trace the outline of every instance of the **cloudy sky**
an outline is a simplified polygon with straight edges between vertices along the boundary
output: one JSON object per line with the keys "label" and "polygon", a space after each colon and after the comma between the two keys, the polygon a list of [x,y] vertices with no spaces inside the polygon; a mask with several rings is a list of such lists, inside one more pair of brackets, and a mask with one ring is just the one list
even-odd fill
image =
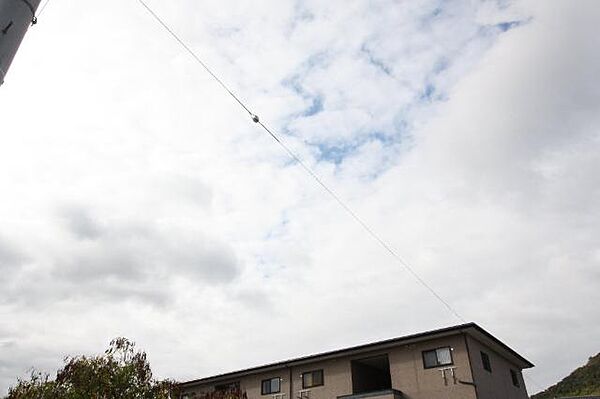
{"label": "cloudy sky", "polygon": [[[101,352],[112,337],[127,336],[148,352],[158,376],[189,379],[292,357],[455,324],[460,322],[375,242],[212,81],[135,0],[71,1],[53,0],[26,38],[0,92],[0,394],[31,367],[55,371],[66,354]],[[530,393],[553,383],[600,350],[600,111],[600,36],[596,33],[600,10],[596,1],[449,1],[349,0],[171,1],[147,0],[259,116],[282,135],[288,145],[466,319],[481,325],[538,365],[528,373]]]}

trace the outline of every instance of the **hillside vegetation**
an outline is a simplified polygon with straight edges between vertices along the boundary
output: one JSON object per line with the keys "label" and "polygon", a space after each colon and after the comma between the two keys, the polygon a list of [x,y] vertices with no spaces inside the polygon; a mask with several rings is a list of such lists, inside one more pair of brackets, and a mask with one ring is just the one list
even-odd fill
{"label": "hillside vegetation", "polygon": [[575,370],[571,374],[555,385],[542,392],[532,396],[531,399],[550,399],[563,397],[589,395],[600,395],[600,353],[595,356],[590,358],[587,364]]}

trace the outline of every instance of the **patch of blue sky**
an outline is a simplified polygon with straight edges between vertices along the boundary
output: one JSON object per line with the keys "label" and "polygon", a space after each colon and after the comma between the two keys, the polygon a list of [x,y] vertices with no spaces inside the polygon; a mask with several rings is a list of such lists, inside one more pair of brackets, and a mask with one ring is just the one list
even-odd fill
{"label": "patch of blue sky", "polygon": [[282,81],[282,85],[292,90],[294,93],[302,98],[311,104],[307,108],[295,115],[296,116],[300,116],[307,117],[315,115],[324,110],[324,99],[322,95],[304,87],[303,81],[313,68],[324,65],[328,62],[328,55],[325,53],[318,53],[309,57],[300,68],[298,72]]}
{"label": "patch of blue sky", "polygon": [[282,83],[283,86],[291,89],[294,93],[303,97],[305,97],[307,94],[302,84],[302,78],[297,74],[283,80]]}
{"label": "patch of blue sky", "polygon": [[[298,75],[296,75],[282,82],[284,86],[289,88],[297,95],[304,99],[309,104],[306,108],[292,116],[294,118],[301,116],[302,117],[308,117],[316,115],[324,110],[324,97],[320,94],[314,94],[305,89],[301,82],[302,78]],[[290,134],[288,130],[287,134]]]}
{"label": "patch of blue sky", "polygon": [[374,55],[372,50],[369,49],[366,43],[363,43],[360,50],[366,57],[369,63],[377,69],[382,72],[388,76],[392,76],[392,68],[383,61],[379,59]]}
{"label": "patch of blue sky", "polygon": [[494,36],[504,33],[508,31],[522,26],[527,24],[530,20],[516,20],[512,21],[507,21],[501,22],[491,25],[487,25],[481,26],[479,30],[479,34],[483,36],[489,35]]}
{"label": "patch of blue sky", "polygon": [[505,32],[511,29],[521,26],[525,22],[521,21],[509,21],[505,22],[502,22],[495,25],[495,26],[503,32]]}
{"label": "patch of blue sky", "polygon": [[[398,133],[394,134],[387,134],[383,132],[374,132],[367,136],[367,141],[378,141],[385,146],[390,146],[399,143],[400,139],[402,135]],[[403,126],[407,126],[404,123]]]}
{"label": "patch of blue sky", "polygon": [[311,98],[311,104],[302,114],[302,116],[307,117],[309,117],[317,114],[323,111],[324,107],[323,101],[324,101],[322,96],[318,95]]}
{"label": "patch of blue sky", "polygon": [[442,100],[445,98],[444,93],[440,92],[440,91],[433,82],[434,82],[438,75],[443,74],[450,66],[450,62],[447,57],[442,57],[436,61],[427,78],[423,88],[420,92],[418,96],[418,103],[425,103]]}
{"label": "patch of blue sky", "polygon": [[289,87],[296,93],[304,97],[308,95],[307,90],[303,86],[302,82],[311,71],[312,70],[318,67],[326,67],[330,60],[331,55],[326,51],[318,52],[307,57],[297,69],[295,73],[285,78],[281,83],[285,87]]}
{"label": "patch of blue sky", "polygon": [[401,135],[397,133],[393,134],[389,134],[381,131],[376,131],[368,134],[364,135],[358,139],[348,142],[340,142],[332,144],[323,142],[321,143],[314,143],[312,144],[318,148],[317,160],[320,162],[327,162],[339,165],[348,157],[355,155],[361,147],[368,143],[376,141],[380,142],[385,147],[390,147],[400,143]]}
{"label": "patch of blue sky", "polygon": [[304,61],[300,67],[300,69],[304,71],[304,73],[308,73],[310,70],[320,66],[326,66],[330,63],[331,59],[331,55],[329,51],[325,50],[323,51],[317,52],[311,55]]}
{"label": "patch of blue sky", "polygon": [[426,12],[420,19],[420,23],[422,27],[426,27],[431,24],[437,19],[441,17],[444,12],[443,6],[443,2],[442,1],[435,3],[431,4],[431,7],[429,11],[426,10]]}
{"label": "patch of blue sky", "polygon": [[419,99],[423,102],[423,101],[430,102],[434,100],[435,98],[436,89],[435,86],[431,83],[426,83],[425,87],[420,95]]}
{"label": "patch of blue sky", "polygon": [[431,82],[427,82],[422,89],[418,95],[417,104],[415,105],[423,105],[438,102],[444,101],[448,99],[447,93],[439,89],[436,85]]}
{"label": "patch of blue sky", "polygon": [[323,161],[333,163],[337,165],[341,164],[345,158],[351,155],[356,152],[359,147],[359,143],[341,143],[337,144],[317,143],[316,146],[318,149],[318,161],[322,162]]}

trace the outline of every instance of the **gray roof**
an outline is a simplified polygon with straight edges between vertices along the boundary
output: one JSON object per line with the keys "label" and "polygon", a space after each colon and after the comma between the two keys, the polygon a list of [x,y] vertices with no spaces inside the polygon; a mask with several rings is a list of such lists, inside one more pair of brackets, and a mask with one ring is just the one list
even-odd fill
{"label": "gray roof", "polygon": [[439,329],[371,343],[302,357],[273,363],[208,377],[187,381],[180,384],[183,386],[212,382],[247,375],[278,368],[301,364],[312,361],[338,357],[353,353],[401,344],[415,342],[439,336],[445,336],[458,333],[467,333],[482,341],[492,344],[496,349],[500,353],[513,359],[523,368],[530,368],[535,366],[533,364],[491,334],[475,323],[466,323],[460,325]]}

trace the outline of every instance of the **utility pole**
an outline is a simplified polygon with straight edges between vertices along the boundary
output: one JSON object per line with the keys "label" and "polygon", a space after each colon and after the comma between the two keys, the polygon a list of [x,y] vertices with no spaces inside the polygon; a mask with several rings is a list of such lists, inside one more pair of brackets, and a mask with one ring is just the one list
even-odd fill
{"label": "utility pole", "polygon": [[36,17],[36,12],[41,0],[0,0],[0,86],[3,82],[6,74],[21,43],[29,27],[37,22]]}

